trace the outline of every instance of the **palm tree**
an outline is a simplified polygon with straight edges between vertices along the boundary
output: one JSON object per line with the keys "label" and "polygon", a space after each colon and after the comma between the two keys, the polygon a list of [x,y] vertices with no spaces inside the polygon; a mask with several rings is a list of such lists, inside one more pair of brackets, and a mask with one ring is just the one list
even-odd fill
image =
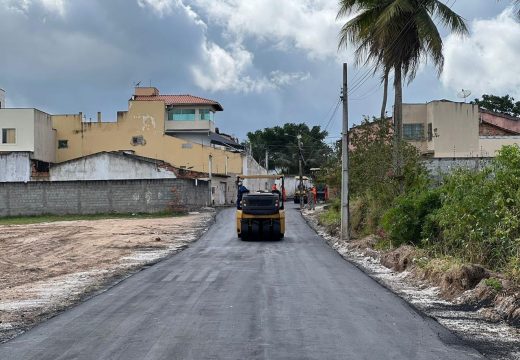
{"label": "palm tree", "polygon": [[380,119],[385,118],[388,89],[388,80],[391,68],[386,66],[383,60],[384,56],[383,52],[384,44],[384,39],[379,39],[376,34],[374,25],[389,1],[351,0],[344,0],[340,2],[340,9],[337,15],[337,20],[346,17],[352,12],[358,10],[358,14],[344,25],[340,32],[339,48],[343,47],[347,48],[349,42],[356,43],[359,45],[355,52],[355,59],[356,65],[369,65],[370,62],[374,61],[374,75],[378,70],[383,72],[382,80],[384,89],[383,100]]}
{"label": "palm tree", "polygon": [[[402,139],[402,87],[403,79],[407,79],[409,83],[413,80],[420,64],[425,59],[429,58],[437,69],[439,76],[442,71],[444,63],[443,48],[443,42],[436,25],[435,21],[442,23],[449,31],[462,34],[468,33],[464,19],[439,0],[340,0],[339,18],[356,11],[357,15],[343,26],[340,35],[340,47],[349,40],[358,46],[356,52],[356,60],[364,59],[365,63],[374,62],[374,71],[382,67],[385,71],[394,70],[394,132],[397,145]],[[400,155],[396,154],[396,175],[401,176]]]}

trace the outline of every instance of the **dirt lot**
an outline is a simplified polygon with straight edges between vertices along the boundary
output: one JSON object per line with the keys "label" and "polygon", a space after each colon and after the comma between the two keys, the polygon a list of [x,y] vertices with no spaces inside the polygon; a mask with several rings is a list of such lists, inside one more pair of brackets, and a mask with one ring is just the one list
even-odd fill
{"label": "dirt lot", "polygon": [[186,216],[149,219],[116,219],[69,221],[24,225],[0,225],[0,342],[6,341],[46,318],[114,283],[146,265],[179,251],[198,238],[210,223],[214,213],[201,213]]}

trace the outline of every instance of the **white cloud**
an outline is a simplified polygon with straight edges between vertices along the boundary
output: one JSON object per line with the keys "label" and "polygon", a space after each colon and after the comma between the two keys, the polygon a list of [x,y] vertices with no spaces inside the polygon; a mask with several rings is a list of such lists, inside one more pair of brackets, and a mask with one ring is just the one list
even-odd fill
{"label": "white cloud", "polygon": [[205,28],[206,24],[202,21],[196,12],[192,10],[191,6],[184,4],[183,0],[137,0],[138,5],[142,8],[150,7],[155,13],[161,17],[171,14],[174,10],[179,9],[183,10],[188,17],[193,20],[196,24],[201,26]]}
{"label": "white cloud", "polygon": [[500,95],[509,94],[520,99],[520,24],[515,19],[512,9],[507,9],[494,19],[475,19],[471,24],[471,35],[462,41],[459,37],[450,35],[445,41],[445,65],[441,80],[444,86],[457,90],[463,89],[470,89],[477,98],[480,94],[487,93]]}
{"label": "white cloud", "polygon": [[285,73],[281,71],[275,71],[271,72],[269,77],[262,76],[252,77],[247,74],[252,67],[254,57],[252,53],[248,51],[240,44],[233,44],[227,50],[212,42],[206,41],[202,46],[202,63],[191,68],[196,85],[207,91],[225,91],[229,90],[244,93],[257,92],[284,87],[293,83],[306,80],[310,78],[310,74],[298,73]]}
{"label": "white cloud", "polygon": [[209,21],[214,22],[224,27],[228,35],[239,41],[248,36],[260,40],[266,40],[274,43],[281,49],[291,50],[295,47],[306,52],[310,59],[322,59],[337,56],[337,41],[340,23],[335,21],[337,10],[337,0],[250,0],[246,1],[240,0],[188,0],[208,16]]}
{"label": "white cloud", "polygon": [[66,0],[0,0],[0,4],[4,6],[8,9],[12,11],[18,11],[23,13],[27,13],[32,5],[37,4],[42,6],[48,11],[52,13],[56,13],[60,15],[60,16],[64,16],[66,11]]}

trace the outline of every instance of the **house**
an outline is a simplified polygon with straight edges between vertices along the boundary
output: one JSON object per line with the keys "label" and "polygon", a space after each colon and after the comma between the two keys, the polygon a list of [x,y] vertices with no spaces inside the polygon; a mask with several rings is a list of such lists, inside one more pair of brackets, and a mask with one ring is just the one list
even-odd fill
{"label": "house", "polygon": [[425,156],[435,158],[457,158],[494,157],[499,149],[505,145],[520,144],[520,120],[507,116],[480,109],[478,105],[442,100],[421,104],[403,104],[403,138],[415,146]]}
{"label": "house", "polygon": [[232,173],[238,174],[242,172],[242,148],[238,143],[217,134],[214,120],[215,113],[224,110],[218,102],[190,95],[160,95],[158,89],[150,87],[137,87],[128,104],[128,110],[118,112],[116,121],[103,121],[99,112],[96,122],[85,122],[82,114],[52,115],[53,126],[57,133],[57,144],[56,155],[57,163],[104,151],[132,151],[137,155],[161,160],[178,167],[203,172],[209,172],[210,160],[213,173]]}
{"label": "house", "polygon": [[0,113],[0,182],[9,181],[18,181],[25,182],[33,180],[44,180],[48,179],[49,173],[49,164],[56,162],[56,154],[55,150],[56,138],[56,131],[53,129],[51,115],[37,109],[11,109],[1,108]]}

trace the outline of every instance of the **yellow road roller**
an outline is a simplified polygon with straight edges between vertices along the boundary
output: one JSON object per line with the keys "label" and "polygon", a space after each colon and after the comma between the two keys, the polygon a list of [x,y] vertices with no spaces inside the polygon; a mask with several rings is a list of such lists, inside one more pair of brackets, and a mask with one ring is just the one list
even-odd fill
{"label": "yellow road roller", "polygon": [[[285,212],[284,208],[283,195],[285,191],[283,175],[238,175],[236,180],[238,192],[236,218],[236,225],[238,237],[245,241],[252,239],[278,240],[284,237],[285,229]],[[247,179],[254,179],[277,180],[281,180],[281,187],[279,190],[274,184],[270,190],[259,190],[253,191],[246,188],[242,182]]]}

